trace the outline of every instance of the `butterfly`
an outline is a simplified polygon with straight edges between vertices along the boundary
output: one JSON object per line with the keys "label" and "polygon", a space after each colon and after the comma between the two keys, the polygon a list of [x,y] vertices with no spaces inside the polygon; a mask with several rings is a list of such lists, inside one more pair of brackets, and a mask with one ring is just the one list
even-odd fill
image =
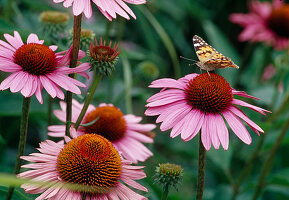
{"label": "butterfly", "polygon": [[194,34],[193,38],[193,42],[195,50],[196,53],[199,60],[200,61],[195,64],[202,69],[207,71],[211,71],[216,69],[229,67],[234,68],[239,68],[230,58],[226,57],[217,51],[211,46],[205,42],[202,38]]}

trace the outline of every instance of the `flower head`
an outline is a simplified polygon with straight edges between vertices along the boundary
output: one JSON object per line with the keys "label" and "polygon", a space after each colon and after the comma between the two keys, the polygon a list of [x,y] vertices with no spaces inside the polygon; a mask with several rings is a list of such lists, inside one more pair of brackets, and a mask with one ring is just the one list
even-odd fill
{"label": "flower head", "polygon": [[89,61],[93,69],[97,70],[100,74],[110,75],[115,69],[115,67],[118,61],[118,55],[122,52],[120,52],[118,47],[118,43],[115,43],[112,48],[111,46],[112,44],[111,40],[108,46],[106,46],[106,42],[104,40],[104,43],[100,37],[100,41],[98,45],[96,38],[95,40],[95,44],[94,46],[91,42],[89,48],[90,55],[89,56]]}
{"label": "flower head", "polygon": [[[153,139],[143,134],[152,130],[156,127],[152,124],[139,124],[142,118],[131,114],[125,115],[117,108],[111,104],[106,104],[102,103],[97,107],[89,105],[88,109],[81,123],[84,124],[90,124],[87,126],[80,126],[76,134],[78,135],[91,134],[98,134],[104,137],[110,141],[115,147],[118,151],[122,152],[122,155],[127,159],[135,163],[139,161],[145,161],[148,157],[152,156],[152,152],[142,143],[152,143]],[[65,137],[65,125],[55,125],[48,127],[49,135],[55,137]],[[83,105],[78,103],[75,99],[72,102],[72,122],[76,121],[82,109]],[[54,113],[58,119],[64,122],[66,121],[66,106],[65,102],[60,102],[61,110],[55,110]],[[95,121],[95,122],[91,124],[88,122],[92,122]]]}
{"label": "flower head", "polygon": [[[12,74],[1,83],[0,90],[4,90],[10,88],[11,92],[21,92],[24,97],[31,97],[34,93],[41,104],[43,101],[41,92],[44,86],[45,89],[52,98],[57,97],[64,100],[64,94],[60,87],[77,94],[81,93],[80,89],[76,86],[85,87],[83,83],[69,77],[65,74],[78,73],[83,76],[87,77],[87,75],[84,71],[90,67],[88,63],[84,63],[75,68],[64,67],[70,64],[71,47],[68,51],[56,53],[54,52],[57,48],[57,46],[49,46],[43,45],[44,41],[38,39],[37,35],[31,33],[29,36],[26,44],[24,44],[18,32],[14,31],[14,37],[8,34],[4,34],[4,36],[9,43],[0,40],[0,70],[6,72],[12,72]],[[79,58],[84,57],[84,52],[80,51]]]}
{"label": "flower head", "polygon": [[46,36],[49,37],[52,42],[55,43],[61,38],[63,38],[65,35],[65,30],[68,23],[69,17],[69,16],[67,13],[55,11],[45,11],[41,13],[40,17],[42,33]]}
{"label": "flower head", "polygon": [[[72,130],[72,139],[66,138],[68,144],[59,144],[49,140],[40,143],[39,153],[33,153],[28,156],[22,156],[21,158],[32,163],[22,166],[22,168],[28,168],[32,169],[19,174],[20,177],[29,178],[36,180],[55,182],[50,188],[27,184],[21,186],[26,192],[35,194],[42,193],[36,200],[45,199],[65,200],[70,199],[81,200],[83,194],[92,199],[145,199],[145,197],[136,193],[125,185],[125,184],[143,191],[147,191],[147,189],[134,181],[145,177],[145,173],[141,170],[143,167],[130,165],[131,163],[121,158],[117,151],[109,141],[101,136],[94,134],[88,134],[77,137]],[[82,185],[75,191],[64,187],[64,183],[74,183]]]}
{"label": "flower head", "polygon": [[273,0],[273,3],[266,2],[252,1],[249,6],[250,13],[246,14],[237,13],[230,15],[230,20],[235,23],[239,24],[244,28],[243,32],[239,36],[239,40],[242,41],[263,42],[267,43],[273,46],[277,49],[283,49],[288,47],[289,35],[289,4],[284,4],[279,0]]}
{"label": "flower head", "polygon": [[172,185],[176,190],[178,185],[181,181],[183,176],[183,170],[181,166],[179,165],[168,163],[164,163],[162,164],[158,164],[160,165],[156,168],[155,181],[155,182],[162,185],[164,189],[169,189]]}
{"label": "flower head", "polygon": [[190,141],[201,129],[201,138],[204,146],[208,151],[213,143],[214,148],[218,149],[221,143],[225,150],[228,149],[229,139],[228,129],[225,124],[224,118],[233,131],[244,143],[251,144],[251,139],[250,135],[240,119],[242,119],[258,134],[263,131],[260,127],[247,117],[236,105],[247,107],[264,115],[268,111],[240,100],[234,98],[234,95],[237,95],[249,98],[258,99],[248,95],[245,92],[233,90],[223,77],[213,73],[209,74],[205,73],[200,75],[196,74],[190,74],[177,80],[165,78],[154,81],[149,87],[156,88],[163,88],[160,92],[154,95],[147,100],[149,103],[145,106],[149,107],[144,114],[151,116],[159,115],[156,121],[157,123],[162,122],[160,128],[163,132],[172,128],[171,137],[173,138],[181,134],[181,138],[185,141]]}
{"label": "flower head", "polygon": [[[94,0],[93,2],[104,16],[111,21],[113,17],[115,19],[117,14],[129,20],[130,19],[129,15],[130,15],[135,19],[137,18],[136,17],[133,12],[125,3],[126,2],[132,4],[138,5],[140,4],[144,4],[147,2],[144,0],[106,0],[105,2],[101,1],[96,1]],[[63,7],[68,7],[73,6],[73,13],[76,17],[82,13],[89,19],[92,15],[92,4],[91,6],[92,1],[90,0],[53,0],[55,4],[56,3],[60,3],[63,2]]]}

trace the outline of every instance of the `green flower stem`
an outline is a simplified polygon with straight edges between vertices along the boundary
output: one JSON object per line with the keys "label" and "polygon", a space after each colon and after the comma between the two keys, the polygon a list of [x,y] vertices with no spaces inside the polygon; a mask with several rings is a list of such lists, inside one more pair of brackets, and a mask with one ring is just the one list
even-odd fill
{"label": "green flower stem", "polygon": [[168,188],[168,186],[166,186],[163,191],[163,193],[161,199],[162,200],[167,200],[169,191]]}
{"label": "green flower stem", "polygon": [[[81,14],[77,16],[74,16],[73,36],[73,42],[72,55],[71,59],[70,68],[72,68],[76,67],[78,58],[78,54],[80,46],[81,28],[82,14]],[[72,113],[72,93],[68,91],[67,90],[66,101],[67,106],[66,109],[66,129],[65,131],[67,136],[71,135],[70,134],[71,119]],[[69,76],[73,78],[74,78],[74,74],[70,74]]]}
{"label": "green flower stem", "polygon": [[289,118],[288,118],[280,133],[280,134],[277,139],[270,151],[269,154],[269,155],[264,164],[261,170],[260,177],[259,175],[258,183],[253,196],[252,200],[257,200],[257,199],[260,195],[265,184],[265,179],[268,173],[270,172],[275,155],[280,146],[282,141],[288,130],[289,126]]}
{"label": "green flower stem", "polygon": [[[26,98],[24,97],[23,96],[22,111],[22,112],[20,124],[20,135],[19,139],[18,150],[15,167],[14,170],[14,174],[18,174],[19,173],[22,161],[20,158],[20,157],[24,155],[25,146],[26,142],[27,134],[28,123],[29,113],[30,103],[31,97]],[[13,194],[14,188],[15,187],[9,187],[6,198],[6,200],[10,200]]]}
{"label": "green flower stem", "polygon": [[196,200],[202,200],[203,198],[204,179],[205,177],[205,157],[206,151],[202,143],[201,137],[201,133],[200,132],[199,143],[199,154],[198,169],[198,173],[197,190],[197,195]]}
{"label": "green flower stem", "polygon": [[92,100],[97,87],[98,87],[100,81],[102,77],[102,75],[101,74],[97,75],[97,70],[95,70],[93,82],[91,86],[85,99],[84,105],[82,109],[74,126],[75,129],[77,130],[81,122],[82,121],[85,114],[89,105]]}
{"label": "green flower stem", "polygon": [[132,76],[131,67],[128,60],[126,56],[123,56],[123,68],[124,72],[125,88],[125,93],[126,111],[128,113],[132,113],[132,97],[131,93],[132,87]]}

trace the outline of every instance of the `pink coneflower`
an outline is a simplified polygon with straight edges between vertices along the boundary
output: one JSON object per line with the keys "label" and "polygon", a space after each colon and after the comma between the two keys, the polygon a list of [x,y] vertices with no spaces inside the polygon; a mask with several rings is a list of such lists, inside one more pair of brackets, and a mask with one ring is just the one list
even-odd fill
{"label": "pink coneflower", "polygon": [[[117,151],[109,141],[101,136],[94,134],[88,134],[77,137],[72,134],[73,140],[67,138],[67,144],[59,144],[49,140],[40,143],[39,153],[33,153],[28,156],[22,156],[21,158],[32,163],[24,165],[21,167],[32,169],[19,174],[20,177],[27,178],[38,181],[44,181],[55,182],[50,188],[37,186],[38,185],[24,184],[21,187],[28,193],[37,194],[42,193],[36,200],[46,199],[55,200],[81,200],[83,194],[87,194],[85,199],[102,200],[112,199],[116,200],[121,199],[128,199],[141,200],[147,198],[135,192],[125,185],[147,192],[147,189],[135,181],[146,177],[145,173],[140,169],[144,168],[140,166],[131,166],[129,161],[122,159]],[[89,190],[83,191],[83,187],[77,188],[76,192],[62,186],[66,183],[72,183],[81,184],[85,186],[90,186]]]}
{"label": "pink coneflower", "polygon": [[[139,161],[145,161],[149,157],[153,155],[151,151],[142,143],[152,143],[153,139],[143,134],[151,131],[155,128],[155,124],[142,124],[138,123],[143,119],[131,114],[123,115],[122,111],[111,104],[103,103],[96,107],[90,104],[81,124],[87,124],[96,120],[97,118],[97,121],[90,125],[84,127],[80,126],[77,132],[77,135],[82,135],[88,133],[93,133],[98,134],[104,137],[110,141],[115,147],[118,151],[122,152],[122,155],[127,159],[135,163]],[[55,137],[65,137],[65,125],[55,125],[48,127],[49,135]],[[83,106],[83,105],[74,100],[72,102],[72,122],[76,122],[79,115]],[[66,121],[66,102],[60,102],[61,110],[55,110],[54,113],[57,118],[64,122]]]}
{"label": "pink coneflower", "polygon": [[[130,15],[135,19],[137,18],[136,17],[133,12],[125,3],[126,2],[132,4],[138,5],[140,4],[144,4],[147,2],[144,0],[97,0],[93,0],[93,2],[98,8],[105,17],[110,20],[115,19],[117,14],[127,19],[130,19],[129,15]],[[92,15],[92,11],[91,0],[52,0],[56,3],[60,3],[63,2],[63,7],[68,7],[73,6],[73,13],[76,17],[82,13],[89,19]]]}
{"label": "pink coneflower", "polygon": [[[89,63],[84,63],[75,68],[64,67],[70,64],[71,47],[68,51],[56,53],[54,52],[57,48],[57,46],[49,46],[43,45],[44,41],[38,39],[37,35],[33,34],[28,35],[27,44],[24,44],[18,32],[14,30],[14,36],[7,34],[3,34],[8,43],[0,40],[0,70],[6,72],[12,72],[12,74],[1,83],[0,90],[4,90],[10,88],[11,92],[21,92],[23,96],[28,97],[32,96],[34,94],[40,103],[43,103],[42,95],[41,92],[44,86],[45,89],[52,98],[57,97],[64,100],[64,93],[59,87],[59,86],[67,90],[77,94],[81,94],[80,89],[76,86],[84,87],[86,86],[82,83],[65,75],[67,74],[76,73],[82,74],[80,75],[87,77],[87,75],[84,71],[90,68]],[[84,52],[80,51],[79,59],[85,56]]]}
{"label": "pink coneflower", "polygon": [[237,91],[230,87],[230,86],[223,77],[213,73],[209,74],[205,73],[200,75],[196,74],[190,74],[177,80],[166,78],[157,80],[151,83],[149,87],[156,88],[163,88],[160,92],[154,95],[147,100],[149,103],[145,106],[149,107],[144,114],[151,116],[159,115],[156,121],[157,123],[162,122],[160,128],[163,132],[172,128],[171,137],[173,138],[180,134],[183,141],[189,141],[201,130],[201,138],[204,146],[208,151],[213,143],[214,149],[218,149],[220,144],[227,150],[229,142],[229,134],[224,119],[225,119],[233,131],[244,143],[251,144],[251,139],[250,135],[240,119],[242,119],[258,134],[263,131],[260,127],[248,118],[236,105],[247,107],[264,115],[268,111],[240,100],[234,98],[233,95],[237,95],[249,98],[258,99],[248,95],[242,91]]}
{"label": "pink coneflower", "polygon": [[275,47],[277,49],[283,49],[288,47],[289,31],[289,5],[284,3],[279,0],[273,0],[273,3],[265,2],[254,1],[250,2],[249,7],[250,13],[246,14],[237,13],[230,16],[230,20],[235,23],[239,24],[244,28],[243,32],[239,36],[239,40],[241,41],[264,42]]}

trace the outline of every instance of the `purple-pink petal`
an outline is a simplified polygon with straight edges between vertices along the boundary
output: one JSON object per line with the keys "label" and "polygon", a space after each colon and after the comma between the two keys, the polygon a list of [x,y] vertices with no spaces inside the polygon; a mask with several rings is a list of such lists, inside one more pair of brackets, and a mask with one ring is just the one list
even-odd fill
{"label": "purple-pink petal", "polygon": [[160,79],[153,81],[149,87],[154,88],[174,88],[181,89],[181,90],[185,89],[186,86],[187,85],[179,81],[173,79],[167,78],[162,78],[164,79]]}
{"label": "purple-pink petal", "polygon": [[223,111],[222,113],[227,122],[233,131],[243,142],[247,144],[251,144],[252,140],[250,135],[240,119],[231,112],[228,109],[227,111]]}
{"label": "purple-pink petal", "polygon": [[256,106],[252,105],[241,100],[235,99],[233,99],[232,102],[232,104],[234,104],[247,107],[255,111],[260,113],[261,114],[266,115],[265,112],[269,112],[270,114],[270,111],[266,110]]}
{"label": "purple-pink petal", "polygon": [[229,141],[229,135],[227,127],[221,115],[220,114],[216,114],[215,117],[216,130],[217,130],[218,137],[225,151],[226,150],[228,149]]}

